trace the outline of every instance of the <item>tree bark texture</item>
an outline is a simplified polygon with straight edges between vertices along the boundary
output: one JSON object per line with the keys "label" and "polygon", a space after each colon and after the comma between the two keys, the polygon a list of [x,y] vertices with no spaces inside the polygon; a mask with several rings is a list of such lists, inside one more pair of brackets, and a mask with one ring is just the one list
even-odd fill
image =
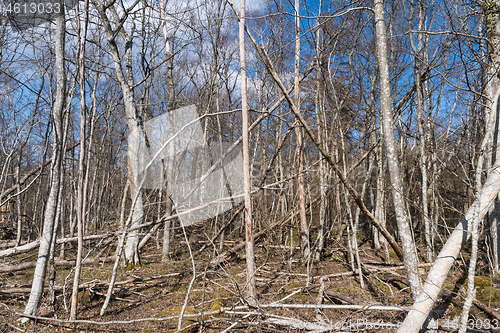
{"label": "tree bark texture", "polygon": [[[47,201],[44,217],[43,228],[33,280],[30,296],[27,304],[24,313],[28,315],[37,315],[43,292],[48,258],[52,241],[57,208],[59,190],[61,178],[61,172],[63,148],[63,111],[65,106],[66,92],[66,76],[64,63],[65,47],[65,18],[63,13],[56,17],[55,50],[55,57],[57,81],[55,102],[52,109],[53,133],[53,145],[49,195]],[[23,321],[28,321],[26,317]]]}
{"label": "tree bark texture", "polygon": [[[98,0],[94,0],[95,4],[103,25],[107,38],[110,54],[113,59],[115,72],[121,88],[129,132],[132,133],[135,131],[142,135],[142,130],[140,122],[140,117],[135,103],[133,89],[132,62],[132,38],[123,32],[123,27],[119,27],[122,37],[126,40],[125,47],[125,53],[126,73],[123,72],[122,63],[115,37],[115,31],[111,28],[110,20],[106,13],[106,7]],[[132,200],[135,204],[132,208],[132,226],[141,224],[144,215],[143,210],[142,189],[139,187],[140,181],[138,173],[138,162],[135,150],[138,148],[130,145],[131,140],[129,140],[128,172],[130,183],[130,192]],[[138,249],[139,240],[139,236],[138,232],[133,232],[128,235],[124,252],[125,265],[135,265],[140,264]],[[113,14],[114,7],[112,5],[110,8]],[[118,16],[115,11],[114,16]]]}
{"label": "tree bark texture", "polygon": [[404,263],[412,294],[415,299],[420,291],[421,287],[420,277],[418,271],[418,259],[415,245],[412,234],[411,223],[406,207],[406,203],[403,194],[403,183],[401,179],[397,148],[392,119],[391,93],[390,88],[389,68],[387,56],[387,38],[384,17],[384,4],[383,0],[374,0],[374,6],[376,37],[376,50],[380,79],[380,101],[382,117],[382,124],[384,136],[384,142],[389,170],[392,196],[396,217],[399,236],[404,258]]}
{"label": "tree bark texture", "polygon": [[247,283],[246,287],[247,291],[248,303],[254,305],[257,303],[255,272],[254,240],[253,235],[252,205],[251,200],[251,185],[250,168],[248,115],[247,86],[246,59],[245,50],[245,12],[246,0],[240,0],[239,31],[239,43],[240,61],[241,83],[242,107],[242,131],[243,145],[244,199],[246,247],[247,277]]}

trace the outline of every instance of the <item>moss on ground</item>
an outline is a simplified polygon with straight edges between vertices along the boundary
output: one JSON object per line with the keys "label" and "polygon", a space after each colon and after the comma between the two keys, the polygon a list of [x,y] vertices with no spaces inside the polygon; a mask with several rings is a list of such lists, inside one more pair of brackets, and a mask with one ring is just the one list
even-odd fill
{"label": "moss on ground", "polygon": [[[496,307],[500,306],[500,290],[493,285],[499,282],[499,278],[493,278],[486,276],[475,276],[474,282],[476,289],[476,298],[480,301],[490,306]],[[463,285],[467,290],[468,279],[465,279]]]}

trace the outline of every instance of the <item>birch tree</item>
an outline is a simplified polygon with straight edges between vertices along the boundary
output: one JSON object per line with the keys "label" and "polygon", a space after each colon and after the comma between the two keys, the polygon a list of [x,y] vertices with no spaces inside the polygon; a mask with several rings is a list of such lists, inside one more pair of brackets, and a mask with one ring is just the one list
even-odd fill
{"label": "birch tree", "polygon": [[[433,259],[433,243],[431,233],[431,222],[429,214],[428,193],[428,174],[427,170],[428,166],[427,160],[428,160],[426,145],[425,121],[424,114],[423,78],[422,71],[425,66],[425,58],[423,40],[423,33],[420,32],[424,30],[424,5],[422,0],[418,0],[414,6],[418,8],[418,32],[416,45],[412,34],[410,34],[410,40],[411,46],[415,55],[414,67],[417,107],[417,127],[420,140],[419,147],[419,166],[421,171],[422,183],[421,191],[422,209],[422,216],[424,223],[424,235],[427,259],[431,263]],[[414,10],[412,6],[412,15]]]}
{"label": "birch tree", "polygon": [[[167,71],[168,97],[168,112],[171,112],[175,106],[175,97],[173,75],[173,57],[171,45],[171,38],[168,33],[166,24],[165,1],[161,0],[160,3],[160,16],[165,43],[165,47]],[[170,239],[171,219],[167,219],[164,225],[164,229],[162,249],[162,259],[167,260],[169,256],[170,246]],[[170,164],[167,168],[167,182],[166,215],[172,215],[172,203],[168,186],[168,181],[170,180],[171,170]],[[173,141],[168,150],[170,154],[174,154]],[[173,157],[169,156],[169,161],[173,161]]]}
{"label": "birch tree", "polygon": [[[71,300],[70,319],[75,320],[77,316],[78,296],[78,288],[81,269],[81,264],[83,253],[83,239],[84,221],[86,210],[86,181],[84,185],[85,160],[86,144],[85,146],[86,130],[86,125],[85,76],[85,49],[87,32],[88,16],[88,10],[89,0],[85,0],[83,13],[84,17],[79,46],[79,52],[78,56],[80,96],[80,106],[81,110],[80,121],[80,150],[78,176],[77,195],[77,226],[78,240],[75,273]],[[81,21],[78,16],[78,23]]]}
{"label": "birch tree", "polygon": [[[500,148],[498,144],[498,130],[499,122],[498,99],[500,95],[500,80],[498,77],[498,72],[500,64],[500,16],[499,11],[500,5],[500,1],[496,0],[490,0],[484,2],[484,18],[486,25],[486,36],[488,41],[485,77],[485,103],[486,127],[476,171],[476,188],[481,187],[481,181],[482,171],[485,155],[492,165],[496,163],[500,153]],[[498,222],[499,224],[500,205],[497,199],[490,208],[489,212],[490,238],[493,261],[493,268],[496,273],[499,273]]]}
{"label": "birch tree", "polygon": [[[141,126],[141,119],[136,106],[134,98],[134,80],[132,70],[132,34],[127,34],[121,22],[125,21],[130,11],[137,5],[138,1],[132,4],[125,12],[123,17],[119,17],[113,3],[110,7],[99,0],[93,0],[100,17],[105,32],[110,53],[112,57],[116,76],[121,88],[129,132],[142,133]],[[128,171],[128,175],[130,182],[130,190],[132,201],[135,203],[133,208],[131,227],[138,225],[142,222],[144,213],[143,210],[142,189],[138,186],[140,182],[138,171],[137,157],[133,152],[138,148],[131,145],[132,140],[129,140]],[[129,234],[126,244],[124,254],[125,264],[134,266],[140,263],[138,250],[139,238],[138,232],[134,231]],[[124,72],[122,66],[122,58],[119,53],[117,39],[118,34],[122,37],[125,43],[125,50],[124,54],[126,71]],[[111,21],[106,12],[108,8],[117,25],[116,30],[112,28]]]}
{"label": "birch tree", "polygon": [[[326,129],[324,117],[324,94],[322,89],[321,78],[322,74],[321,67],[321,60],[322,56],[320,52],[321,35],[320,18],[321,14],[322,0],[320,0],[318,16],[316,23],[316,29],[317,27],[315,49],[316,57],[316,84],[315,105],[316,119],[318,130],[318,140],[321,142],[326,135]],[[318,244],[316,248],[315,260],[319,261],[325,246],[326,222],[326,210],[327,202],[326,204],[327,176],[327,166],[324,161],[320,161],[319,169],[320,185],[320,195],[321,199],[319,211],[319,227],[317,239]],[[317,154],[321,157],[321,153]]]}
{"label": "birch tree", "polygon": [[[304,178],[303,174],[304,164],[304,156],[303,152],[304,148],[303,137],[303,130],[299,127],[295,127],[295,133],[297,140],[296,154],[298,162],[298,188],[300,219],[301,241],[301,246],[304,259],[308,258],[310,254],[309,230],[306,213],[305,195]],[[300,68],[300,16],[299,12],[300,6],[300,0],[295,0],[295,46],[294,69],[294,98],[296,106],[300,109],[300,86],[299,82]]]}
{"label": "birch tree", "polygon": [[[43,292],[47,266],[47,262],[54,233],[54,226],[56,217],[59,189],[60,188],[63,147],[63,111],[65,106],[66,92],[66,77],[64,57],[65,55],[65,33],[66,31],[64,11],[64,6],[61,5],[62,13],[56,17],[55,48],[55,55],[56,77],[57,82],[56,91],[55,102],[52,109],[53,134],[53,141],[52,160],[50,174],[50,190],[45,209],[43,227],[35,270],[29,299],[25,309],[24,314],[31,315],[37,315]],[[27,317],[22,319],[24,322],[28,321]]]}
{"label": "birch tree", "polygon": [[401,179],[395,135],[392,120],[391,92],[390,88],[389,67],[387,56],[387,38],[384,17],[384,4],[383,0],[374,0],[374,14],[376,34],[376,53],[379,71],[380,81],[380,104],[382,116],[382,125],[384,136],[384,142],[389,170],[392,195],[401,245],[403,252],[405,267],[413,298],[416,298],[421,288],[421,283],[418,271],[418,259],[415,244],[412,235],[410,220],[403,195],[403,183]]}
{"label": "birch tree", "polygon": [[[495,162],[498,149],[497,143],[498,131],[498,113],[497,106],[499,81],[497,75],[499,62],[500,42],[499,38],[500,32],[500,23],[498,11],[499,5],[498,1],[486,2],[485,10],[485,14],[487,33],[490,41],[488,55],[488,63],[486,73],[486,109],[487,119],[485,133],[482,144],[476,172],[476,185],[479,189],[482,183],[481,176],[482,176],[483,160],[486,155],[490,161]],[[460,326],[459,333],[465,333],[468,325],[469,312],[476,294],[475,283],[475,278],[476,266],[478,255],[479,225],[483,219],[473,219],[471,222],[471,239],[472,244],[468,272],[467,292],[460,320]],[[498,270],[498,250],[496,224],[498,223],[497,200],[496,200],[489,206],[490,232],[490,237],[493,242],[492,246],[493,254],[493,271]]]}
{"label": "birch tree", "polygon": [[242,109],[242,135],[243,147],[244,199],[246,247],[247,279],[247,290],[248,302],[253,305],[256,305],[257,301],[255,275],[255,261],[254,250],[253,227],[252,214],[251,191],[250,165],[249,144],[248,104],[247,87],[246,57],[245,52],[245,12],[246,0],[240,0],[239,31],[239,43],[240,61],[241,83]]}

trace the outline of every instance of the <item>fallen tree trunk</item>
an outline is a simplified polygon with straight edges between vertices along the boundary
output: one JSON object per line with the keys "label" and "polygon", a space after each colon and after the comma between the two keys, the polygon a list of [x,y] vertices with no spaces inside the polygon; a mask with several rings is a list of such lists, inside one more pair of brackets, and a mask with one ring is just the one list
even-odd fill
{"label": "fallen tree trunk", "polygon": [[[325,298],[326,297],[334,299],[343,303],[343,304],[360,305],[370,306],[375,305],[384,305],[378,302],[368,302],[360,300],[355,299],[351,297],[336,291],[325,289],[327,290],[323,290],[323,294]],[[305,291],[312,293],[319,293],[319,291],[320,287],[316,286],[313,287],[305,288]]]}
{"label": "fallen tree trunk", "polygon": [[[36,267],[37,261],[33,261],[31,262],[27,262],[16,265],[0,265],[0,273],[10,273]],[[108,258],[87,259],[81,263],[84,265],[88,265],[97,263],[102,262],[109,262],[115,259],[113,256]],[[58,267],[67,266],[75,266],[75,260],[55,260],[54,265]]]}
{"label": "fallen tree trunk", "polygon": [[418,296],[397,333],[414,333],[419,332],[438,299],[443,284],[451,268],[462,248],[470,237],[473,221],[483,219],[493,201],[497,196],[500,190],[500,163],[497,163],[493,168],[484,185],[478,197],[461,220],[443,247],[436,259],[428,275],[422,291]]}
{"label": "fallen tree trunk", "polygon": [[[22,246],[14,247],[0,251],[0,258],[8,257],[13,255],[25,253],[37,248],[40,244],[40,239],[23,245]],[[88,240],[104,238],[111,236],[113,234],[101,234],[99,235],[95,235],[85,236],[83,240]],[[71,237],[67,238],[64,238],[56,240],[56,244],[68,243],[69,242],[76,242],[79,237]]]}
{"label": "fallen tree trunk", "polygon": [[[115,286],[130,284],[143,283],[150,281],[161,279],[169,277],[180,276],[184,275],[186,273],[172,273],[154,276],[142,278],[134,278],[123,281],[116,282]],[[29,293],[31,290],[31,284],[23,285],[13,285],[9,284],[3,286],[4,289],[0,289],[0,294],[23,293]],[[103,287],[110,285],[108,282],[99,282],[91,281],[79,285],[79,290],[88,288]],[[62,286],[55,286],[54,289],[56,291],[62,291],[64,287]]]}
{"label": "fallen tree trunk", "polygon": [[[7,249],[15,246],[16,244],[16,240],[0,240],[0,249]],[[26,244],[25,242],[23,245]]]}
{"label": "fallen tree trunk", "polygon": [[476,299],[473,299],[473,304],[480,309],[485,312],[489,315],[493,317],[498,320],[500,320],[500,313],[497,311],[489,307],[483,303]]}
{"label": "fallen tree trunk", "polygon": [[[454,295],[450,292],[445,291],[444,294],[445,294],[444,298],[445,302],[448,302],[452,304],[458,309],[462,309],[464,305],[462,302],[457,299],[456,295]],[[476,310],[472,308],[469,310],[471,315],[477,320],[485,320],[486,318],[476,311]]]}

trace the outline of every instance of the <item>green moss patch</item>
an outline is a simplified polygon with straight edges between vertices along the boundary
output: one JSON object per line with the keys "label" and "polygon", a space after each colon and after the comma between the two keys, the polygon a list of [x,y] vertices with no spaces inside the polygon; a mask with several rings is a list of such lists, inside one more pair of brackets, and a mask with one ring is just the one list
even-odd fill
{"label": "green moss patch", "polygon": [[[476,276],[474,281],[476,289],[476,298],[480,301],[490,306],[496,307],[500,306],[500,290],[493,285],[499,282],[497,278],[491,278],[487,276]],[[467,288],[468,280],[466,278],[463,284],[465,288]]]}

